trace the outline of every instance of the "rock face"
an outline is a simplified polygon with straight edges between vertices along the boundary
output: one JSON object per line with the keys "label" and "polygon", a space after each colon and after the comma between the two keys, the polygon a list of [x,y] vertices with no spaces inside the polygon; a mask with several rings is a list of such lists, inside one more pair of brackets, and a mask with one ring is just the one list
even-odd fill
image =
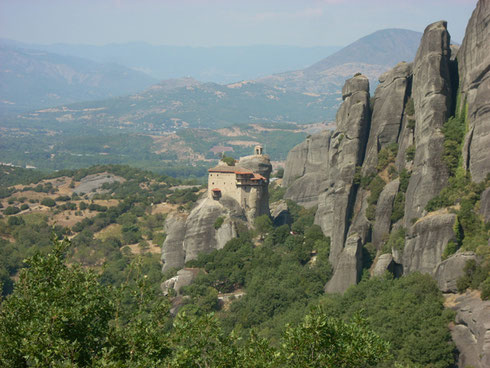
{"label": "rock face", "polygon": [[369,80],[360,74],[346,81],[342,92],[343,102],[337,114],[337,128],[331,138],[328,162],[329,168],[327,182],[327,191],[320,195],[318,209],[315,219],[315,223],[320,225],[325,235],[331,237],[330,262],[336,267],[345,242],[349,226],[348,222],[352,215],[357,187],[353,182],[357,166],[362,165],[365,147],[367,141],[370,121]]}
{"label": "rock face", "polygon": [[163,273],[173,268],[179,268],[183,266],[185,262],[185,254],[183,246],[185,235],[186,224],[187,216],[179,213],[170,213],[165,222],[164,230],[167,235],[162,247],[162,255],[161,259],[163,264]]}
{"label": "rock face", "polygon": [[483,217],[486,223],[490,223],[490,188],[488,188],[481,194],[480,203],[480,213]]}
{"label": "rock face", "polygon": [[374,97],[374,104],[368,143],[366,149],[366,157],[363,164],[363,173],[373,170],[376,166],[377,162],[377,156],[380,149],[391,143],[396,143],[400,133],[405,105],[411,85],[412,65],[411,63],[402,62],[389,71],[380,76],[379,80],[380,84],[376,90]]}
{"label": "rock face", "polygon": [[[167,218],[165,226],[167,237],[163,243],[162,252],[163,272],[173,268],[182,268],[187,261],[196,259],[199,253],[204,252],[209,252],[215,249],[221,249],[228,241],[236,236],[236,228],[233,221],[229,219],[232,216],[238,218],[240,214],[235,212],[236,207],[225,207],[222,203],[208,198],[199,201],[198,205],[191,212],[187,218],[177,214],[171,215]],[[217,230],[214,226],[215,222],[218,217],[222,217],[226,219]]]}
{"label": "rock face", "polygon": [[387,271],[394,273],[394,262],[393,258],[391,254],[381,254],[376,260],[373,268],[371,272],[371,276],[378,277],[383,275]]}
{"label": "rock face", "polygon": [[442,254],[448,242],[455,239],[453,228],[456,218],[456,214],[443,213],[439,214],[432,214],[421,219],[409,229],[403,254],[403,264],[405,273],[417,271],[431,274],[441,259]]}
{"label": "rock face", "polygon": [[325,285],[325,292],[330,293],[343,293],[349,286],[357,284],[360,280],[362,269],[362,245],[361,238],[357,235],[352,235],[347,239],[345,247],[339,257],[339,260],[336,267],[335,272],[331,280]]}
{"label": "rock face", "polygon": [[490,366],[490,301],[481,301],[478,291],[473,291],[459,296],[453,301],[446,300],[445,305],[456,311],[455,325],[451,327],[451,335],[459,351],[458,366],[460,368],[470,367],[481,368],[485,368]]}
{"label": "rock face", "polygon": [[399,180],[397,179],[386,185],[380,195],[376,208],[375,221],[373,228],[372,244],[378,249],[380,249],[384,241],[388,237],[391,226],[391,218],[393,207],[393,202],[399,188]]}
{"label": "rock face", "polygon": [[471,252],[462,252],[456,254],[441,262],[437,265],[434,271],[434,276],[438,284],[439,289],[443,292],[447,293],[449,292],[454,293],[458,292],[456,283],[458,279],[464,275],[464,267],[467,261],[471,259],[476,259],[475,253]]}
{"label": "rock face", "polygon": [[286,224],[290,225],[293,221],[291,214],[290,214],[288,206],[285,200],[281,200],[272,204],[271,208],[271,216],[273,223],[275,227],[281,226]]}
{"label": "rock face", "polygon": [[446,22],[441,21],[432,24],[427,27],[422,38],[421,43],[414,61],[412,94],[415,108],[415,142],[416,150],[413,170],[406,196],[405,217],[405,226],[409,226],[411,219],[420,217],[423,213],[425,205],[447,184],[448,174],[447,168],[443,160],[443,149],[444,137],[440,130],[451,114],[452,101],[451,97],[452,91],[450,75],[450,61],[451,53],[449,44],[450,40]]}
{"label": "rock face", "polygon": [[284,198],[292,200],[306,207],[311,207],[317,205],[318,201],[318,196],[326,189],[324,185],[327,178],[328,166],[328,157],[330,145],[331,131],[323,131],[323,132],[312,135],[291,150],[288,154],[285,166],[284,176],[282,185],[287,188]]}
{"label": "rock face", "polygon": [[490,26],[489,22],[490,12],[490,2],[486,0],[479,0],[469,21],[463,41],[457,55],[460,82],[461,102],[466,101],[468,108],[468,115],[469,131],[466,137],[464,152],[464,165],[471,171],[472,179],[478,182],[482,181],[490,170],[490,160],[488,160],[488,147],[490,147]]}

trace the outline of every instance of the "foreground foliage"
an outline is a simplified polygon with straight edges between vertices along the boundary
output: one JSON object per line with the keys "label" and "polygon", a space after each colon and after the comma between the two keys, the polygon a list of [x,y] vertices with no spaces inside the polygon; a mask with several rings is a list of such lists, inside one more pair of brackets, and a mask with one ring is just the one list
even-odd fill
{"label": "foreground foliage", "polygon": [[64,262],[64,254],[70,244],[65,241],[56,241],[53,248],[46,256],[36,255],[27,261],[28,267],[21,271],[20,280],[16,285],[13,293],[0,304],[0,366],[5,367],[217,367],[371,367],[388,356],[389,345],[368,327],[365,321],[357,317],[349,323],[327,316],[323,310],[317,309],[308,314],[300,325],[288,327],[279,348],[271,347],[268,342],[253,335],[241,341],[235,334],[225,334],[216,319],[212,315],[188,316],[184,313],[179,314],[172,324],[168,311],[167,300],[149,289],[145,277],[136,263],[132,269],[125,284],[117,288],[100,284],[97,275],[78,266],[67,266]]}

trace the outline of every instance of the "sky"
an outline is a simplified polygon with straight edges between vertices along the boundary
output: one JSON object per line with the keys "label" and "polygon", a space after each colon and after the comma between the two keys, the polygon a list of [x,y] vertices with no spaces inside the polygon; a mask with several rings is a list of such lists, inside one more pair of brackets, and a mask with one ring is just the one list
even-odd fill
{"label": "sky", "polygon": [[30,43],[68,43],[101,45],[112,43],[145,42],[157,45],[206,46],[282,45],[313,46],[346,45],[372,32],[386,28],[404,28],[422,32],[428,24],[443,19],[448,21],[448,28],[453,40],[458,43],[462,41],[467,22],[478,0],[0,0],[0,37]]}

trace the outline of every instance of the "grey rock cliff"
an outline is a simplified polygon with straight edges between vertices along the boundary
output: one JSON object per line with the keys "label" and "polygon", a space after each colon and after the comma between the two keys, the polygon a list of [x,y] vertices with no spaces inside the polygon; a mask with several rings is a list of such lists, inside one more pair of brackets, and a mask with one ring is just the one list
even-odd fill
{"label": "grey rock cliff", "polygon": [[392,273],[394,273],[394,262],[393,258],[391,254],[382,254],[376,259],[373,267],[371,271],[371,276],[377,277],[382,276],[384,275],[386,271],[388,271]]}
{"label": "grey rock cliff", "polygon": [[315,206],[318,202],[318,197],[325,189],[325,182],[327,178],[328,166],[328,158],[331,135],[331,131],[324,131],[319,133],[312,135],[303,142],[293,148],[289,153],[286,161],[283,182],[283,186],[287,188],[284,198],[292,200],[306,207],[310,207]]}
{"label": "grey rock cliff", "polygon": [[488,188],[481,194],[480,201],[480,213],[483,217],[486,223],[490,223],[490,188]]}
{"label": "grey rock cliff", "polygon": [[[187,218],[180,214],[173,214],[168,217],[165,224],[165,228],[167,235],[162,248],[162,253],[163,271],[173,268],[182,268],[186,262],[197,258],[198,254],[202,252],[206,253],[216,249],[222,249],[228,240],[236,237],[236,228],[229,216],[236,215],[236,207],[229,208],[217,201],[207,198],[199,200],[198,204],[191,212]],[[219,229],[215,229],[214,224],[218,217],[223,217],[226,219]],[[229,199],[230,204],[235,200]]]}
{"label": "grey rock cliff", "polygon": [[380,83],[375,91],[374,102],[369,138],[366,149],[366,157],[363,164],[363,173],[375,171],[377,160],[377,155],[380,149],[391,143],[396,143],[400,133],[405,104],[410,87],[412,71],[412,63],[401,62],[396,67],[380,76],[379,81]]}
{"label": "grey rock cliff", "polygon": [[329,154],[327,190],[319,196],[319,207],[315,219],[315,223],[320,225],[325,235],[331,237],[331,243],[330,260],[335,268],[343,248],[349,226],[348,221],[352,217],[356,191],[356,187],[353,183],[356,167],[361,166],[370,125],[369,83],[367,78],[360,74],[346,81],[342,93],[344,101],[337,114],[337,128],[331,138]]}
{"label": "grey rock cliff", "polygon": [[457,293],[457,280],[464,275],[464,267],[467,261],[471,259],[476,259],[475,253],[471,252],[461,252],[453,255],[447,259],[439,263],[436,267],[434,271],[434,277],[438,284],[439,289],[443,292]]}
{"label": "grey rock cliff", "polygon": [[456,214],[444,213],[433,213],[419,220],[410,228],[406,237],[406,241],[402,256],[403,261],[404,273],[408,273],[416,271],[432,274],[434,269],[440,261],[443,252],[448,242],[455,239],[453,228],[456,218]]}
{"label": "grey rock cliff", "polygon": [[173,268],[181,268],[185,262],[185,253],[183,248],[183,244],[185,235],[186,223],[187,216],[179,213],[170,213],[165,221],[164,230],[167,235],[162,247],[162,254],[161,258],[163,265],[163,272],[167,271]]}
{"label": "grey rock cliff", "polygon": [[441,21],[429,25],[425,31],[413,65],[413,79],[412,94],[414,102],[416,123],[415,128],[415,142],[416,150],[413,171],[406,195],[405,218],[405,225],[409,226],[411,219],[420,217],[423,213],[425,205],[447,184],[448,175],[447,168],[443,160],[443,148],[444,136],[440,130],[451,114],[452,102],[451,98],[450,59],[451,53],[449,45],[450,40],[446,22]]}
{"label": "grey rock cliff", "polygon": [[456,298],[455,301],[449,304],[447,299],[445,305],[456,311],[455,325],[451,327],[451,335],[459,351],[458,366],[460,368],[470,367],[479,368],[486,368],[490,366],[490,301],[482,301],[477,291],[468,292]]}
{"label": "grey rock cliff", "polygon": [[[469,21],[463,41],[457,55],[460,83],[461,101],[468,103],[468,113],[469,131],[465,139],[464,154],[464,166],[469,169],[472,175],[472,179],[478,182],[482,181],[490,170],[490,161],[488,157],[488,147],[490,147],[490,20],[490,2],[486,0],[479,0]],[[464,109],[463,103],[460,109]]]}
{"label": "grey rock cliff", "polygon": [[385,186],[382,191],[378,200],[376,208],[375,221],[373,228],[372,244],[377,248],[380,249],[384,241],[388,238],[391,226],[391,218],[394,199],[398,191],[399,185],[399,179],[396,179]]}
{"label": "grey rock cliff", "polygon": [[362,244],[361,239],[356,233],[347,239],[346,244],[339,257],[334,274],[325,287],[325,292],[330,293],[343,293],[350,286],[357,284],[360,280],[362,269]]}

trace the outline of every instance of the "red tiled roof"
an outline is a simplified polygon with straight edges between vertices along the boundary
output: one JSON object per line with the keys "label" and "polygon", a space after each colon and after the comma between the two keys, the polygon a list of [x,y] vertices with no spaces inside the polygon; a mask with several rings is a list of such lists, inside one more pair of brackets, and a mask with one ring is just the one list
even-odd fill
{"label": "red tiled roof", "polygon": [[215,192],[221,192],[221,190],[217,188],[213,188],[212,191]]}
{"label": "red tiled roof", "polygon": [[252,171],[241,167],[235,166],[228,166],[222,165],[220,166],[215,167],[209,169],[208,172],[230,173],[247,174],[253,174],[253,172]]}

